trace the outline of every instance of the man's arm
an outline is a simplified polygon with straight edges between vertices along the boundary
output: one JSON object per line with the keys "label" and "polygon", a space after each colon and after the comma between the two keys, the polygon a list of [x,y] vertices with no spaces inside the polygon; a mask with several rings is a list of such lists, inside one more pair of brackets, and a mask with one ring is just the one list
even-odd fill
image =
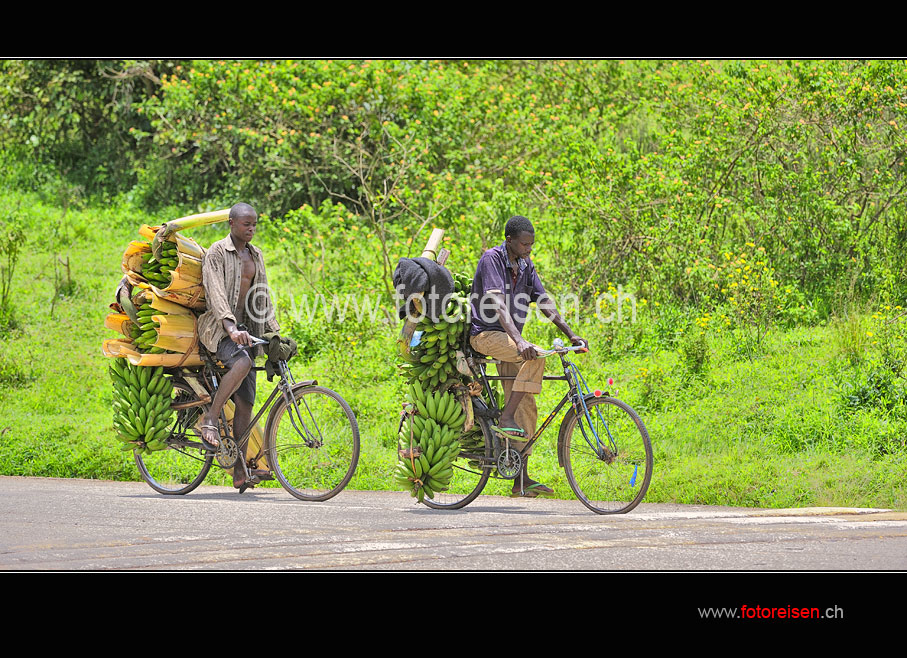
{"label": "man's arm", "polygon": [[227,300],[225,282],[225,267],[222,252],[217,249],[211,249],[205,255],[202,265],[202,275],[206,301],[207,312],[212,313],[214,317],[221,321],[222,325],[230,338],[239,344],[247,345],[251,342],[247,332],[239,332],[236,327],[236,320]]}
{"label": "man's arm", "polygon": [[222,322],[225,330],[233,342],[239,345],[251,345],[252,343],[250,334],[246,331],[239,330],[235,322],[229,318],[224,318]]}
{"label": "man's arm", "polygon": [[540,297],[536,302],[539,310],[563,333],[567,336],[570,341],[575,345],[583,345],[587,348],[589,347],[588,342],[573,332],[557,311],[556,306],[551,298],[547,294]]}
{"label": "man's arm", "polygon": [[570,340],[573,345],[583,345],[588,349],[588,341],[581,338],[574,332],[569,327],[557,311],[555,303],[547,293],[536,270],[533,267],[531,282],[532,291],[530,294],[531,299],[536,303],[539,310]]}
{"label": "man's arm", "polygon": [[517,329],[507,308],[506,301],[503,293],[495,292],[488,292],[487,297],[492,303],[493,309],[497,314],[498,319],[505,332],[516,344],[517,351],[524,360],[535,360],[538,356],[538,348],[533,344],[525,340],[521,334]]}

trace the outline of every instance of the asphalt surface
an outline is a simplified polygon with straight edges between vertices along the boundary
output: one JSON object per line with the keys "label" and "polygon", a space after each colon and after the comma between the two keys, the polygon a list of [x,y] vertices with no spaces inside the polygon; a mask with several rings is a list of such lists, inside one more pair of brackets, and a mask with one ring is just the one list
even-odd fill
{"label": "asphalt surface", "polygon": [[268,571],[603,571],[898,571],[907,569],[907,513],[875,509],[820,508],[777,510],[646,504],[623,516],[598,516],[574,500],[519,500],[484,495],[461,511],[437,511],[418,504],[406,493],[345,491],[330,501],[312,504],[296,500],[281,489],[256,488],[241,494],[227,487],[203,486],[187,496],[161,496],[142,483],[40,478],[0,477],[0,570],[51,571]]}

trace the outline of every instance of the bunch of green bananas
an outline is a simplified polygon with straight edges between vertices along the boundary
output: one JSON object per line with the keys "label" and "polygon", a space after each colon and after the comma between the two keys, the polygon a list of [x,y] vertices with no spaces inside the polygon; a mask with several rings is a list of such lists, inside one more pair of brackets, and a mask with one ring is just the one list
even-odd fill
{"label": "bunch of green bananas", "polygon": [[398,436],[399,459],[394,473],[395,481],[422,502],[426,495],[433,499],[435,493],[447,489],[453,474],[453,463],[461,451],[459,436],[466,420],[466,416],[457,398],[447,390],[451,384],[460,382],[460,375],[456,369],[457,352],[462,346],[469,320],[472,279],[465,274],[453,274],[455,290],[448,300],[440,321],[436,323],[426,316],[415,327],[419,337],[417,345],[409,350],[404,342],[400,347],[404,362],[401,367],[408,383],[405,423]]}
{"label": "bunch of green bananas", "polygon": [[465,273],[453,273],[452,276],[454,281],[455,291],[462,296],[467,297],[471,294],[473,282],[473,278]]}
{"label": "bunch of green bananas", "polygon": [[173,412],[171,405],[172,385],[168,376],[164,374],[162,367],[134,366],[123,358],[114,358],[109,368],[110,377],[113,383],[114,395],[113,407],[114,413],[113,425],[122,444],[122,449],[150,452],[168,447],[165,440],[169,433]]}
{"label": "bunch of green bananas", "polygon": [[142,255],[142,276],[153,285],[159,288],[167,288],[170,284],[172,280],[172,276],[171,272],[179,265],[179,254],[177,244],[171,241],[164,241],[162,244],[162,250],[160,258],[156,259],[151,252]]}
{"label": "bunch of green bananas", "polygon": [[[462,451],[469,454],[476,454],[480,455],[484,453],[485,445],[485,438],[480,426],[476,423],[469,432],[461,433],[459,440]],[[479,460],[469,460],[468,465],[476,469],[480,468]]]}
{"label": "bunch of green bananas", "polygon": [[152,307],[151,302],[145,302],[137,308],[137,316],[139,324],[132,324],[130,330],[130,334],[138,351],[143,353],[158,354],[166,353],[167,351],[154,345],[158,338],[158,329],[161,325],[151,318],[155,315],[166,315],[166,313]]}
{"label": "bunch of green bananas", "polygon": [[426,494],[433,499],[434,493],[446,489],[453,474],[453,463],[460,451],[459,435],[465,420],[465,415],[458,400],[451,393],[442,391],[425,391],[419,382],[412,382],[406,395],[407,401],[416,408],[416,413],[407,416],[406,427],[398,433],[398,447],[401,457],[397,464],[395,475],[397,483],[408,489],[421,502]]}
{"label": "bunch of green bananas", "polygon": [[456,352],[461,346],[469,315],[468,299],[456,291],[448,301],[444,315],[440,321],[436,323],[426,316],[416,325],[416,330],[421,332],[419,343],[409,350],[408,354],[404,356],[405,362],[402,366],[403,372],[409,383],[417,381],[430,388],[437,387],[451,376],[456,374]]}
{"label": "bunch of green bananas", "polygon": [[440,390],[434,391],[427,390],[418,382],[411,382],[405,398],[417,408],[417,416],[423,419],[432,421],[439,425],[449,426],[459,432],[465,421],[465,415],[459,402],[455,396],[449,392]]}

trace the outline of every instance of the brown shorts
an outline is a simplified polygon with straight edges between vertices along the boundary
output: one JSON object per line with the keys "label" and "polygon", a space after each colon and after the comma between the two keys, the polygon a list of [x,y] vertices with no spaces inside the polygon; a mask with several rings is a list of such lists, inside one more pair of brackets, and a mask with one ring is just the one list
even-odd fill
{"label": "brown shorts", "polygon": [[[544,374],[545,359],[541,358],[526,362],[516,350],[516,344],[504,332],[486,331],[470,337],[470,343],[476,351],[499,361],[497,368],[499,375],[516,379],[501,381],[506,401],[514,390],[526,393],[515,413],[515,419],[520,428],[526,432],[527,439],[533,437],[536,431],[538,420],[538,412],[535,396],[540,393]],[[515,448],[522,449],[527,442],[511,441]],[[531,448],[527,455],[531,453]]]}

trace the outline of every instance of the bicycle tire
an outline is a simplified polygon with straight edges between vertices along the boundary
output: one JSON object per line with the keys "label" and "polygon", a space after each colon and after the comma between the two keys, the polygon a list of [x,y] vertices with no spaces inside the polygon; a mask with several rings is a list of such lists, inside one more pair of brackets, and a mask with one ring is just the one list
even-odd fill
{"label": "bicycle tire", "polygon": [[595,452],[587,441],[587,436],[594,445],[595,439],[589,429],[589,423],[581,409],[578,416],[575,409],[570,409],[561,424],[559,436],[562,463],[569,483],[576,496],[587,508],[599,514],[618,514],[630,512],[643,500],[651,481],[653,465],[653,456],[650,438],[642,420],[630,406],[620,400],[610,397],[588,397],[585,401],[593,427],[609,449],[616,446],[616,451],[603,458]]}
{"label": "bicycle tire", "polygon": [[[214,457],[213,453],[202,448],[200,434],[197,428],[198,420],[207,412],[209,404],[178,411],[177,419],[167,439],[168,448],[143,454],[134,451],[134,458],[143,479],[156,492],[167,495],[184,495],[196,489],[204,480],[210,470]],[[173,402],[198,398],[190,386],[176,380],[173,384]]]}
{"label": "bicycle tire", "polygon": [[481,428],[484,440],[484,466],[471,466],[469,462],[475,461],[474,456],[462,451],[453,462],[454,468],[454,475],[445,491],[435,492],[433,498],[425,497],[422,502],[432,509],[461,509],[477,498],[486,486],[491,473],[492,441],[491,432],[487,420],[477,417],[476,421]]}
{"label": "bicycle tire", "polygon": [[[319,386],[298,385],[292,389],[301,416],[294,418],[295,413],[284,397],[279,397],[268,416],[265,440],[267,461],[281,486],[297,499],[316,502],[330,499],[344,489],[352,478],[358,463],[360,451],[360,439],[358,426],[354,413],[342,396],[330,389]],[[301,424],[310,439],[317,441],[316,447],[306,443],[306,437],[295,430]]]}

